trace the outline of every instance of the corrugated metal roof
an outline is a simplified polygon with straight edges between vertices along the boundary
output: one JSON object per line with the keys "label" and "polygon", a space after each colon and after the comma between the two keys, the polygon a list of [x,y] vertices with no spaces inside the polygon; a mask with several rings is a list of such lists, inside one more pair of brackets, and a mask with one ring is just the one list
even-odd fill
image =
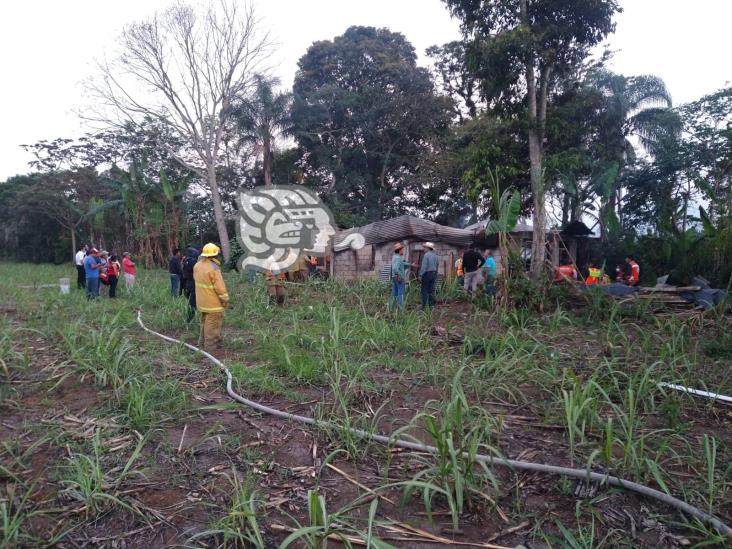
{"label": "corrugated metal roof", "polygon": [[[529,233],[533,232],[533,226],[524,221],[519,221],[511,232],[512,234],[519,233],[527,232]],[[466,230],[477,231],[484,231],[487,224],[488,224],[488,220],[483,220],[465,227]]]}
{"label": "corrugated metal roof", "polygon": [[364,238],[366,245],[409,239],[442,242],[457,246],[470,246],[474,240],[475,231],[444,226],[434,222],[407,215],[403,215],[392,219],[375,222],[361,227],[357,227],[336,233],[334,239],[335,247],[349,235],[355,233],[361,234]]}

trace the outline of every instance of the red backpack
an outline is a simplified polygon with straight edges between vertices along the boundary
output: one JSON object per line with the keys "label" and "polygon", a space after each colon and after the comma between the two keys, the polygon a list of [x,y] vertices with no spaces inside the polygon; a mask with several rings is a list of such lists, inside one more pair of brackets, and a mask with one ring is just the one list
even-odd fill
{"label": "red backpack", "polygon": [[108,271],[109,269],[109,261],[106,266],[101,270],[100,271],[100,279],[101,283],[105,285],[109,285]]}

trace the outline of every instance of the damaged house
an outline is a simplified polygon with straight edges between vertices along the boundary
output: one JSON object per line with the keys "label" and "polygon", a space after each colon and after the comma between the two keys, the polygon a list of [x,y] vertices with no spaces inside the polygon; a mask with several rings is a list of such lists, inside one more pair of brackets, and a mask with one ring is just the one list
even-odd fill
{"label": "damaged house", "polygon": [[[424,253],[422,243],[428,241],[433,242],[439,259],[439,277],[451,277],[453,273],[452,266],[465,248],[474,244],[481,250],[492,249],[496,262],[500,264],[497,235],[485,236],[485,222],[480,222],[462,229],[440,225],[434,222],[407,215],[391,218],[336,233],[326,266],[329,276],[341,280],[351,280],[377,278],[388,281],[394,245],[401,242],[405,247],[405,258],[411,263],[419,264]],[[547,256],[555,266],[569,254],[575,262],[585,255],[591,231],[580,223],[581,227],[568,227],[569,231],[551,231],[547,233],[548,252]],[[520,222],[511,233],[512,240],[524,256],[531,248],[532,226]],[[363,247],[359,248],[354,243],[359,241],[363,239]]]}
{"label": "damaged house", "polygon": [[[380,221],[339,232],[335,236],[329,267],[329,276],[343,280],[351,280],[365,278],[384,278],[388,279],[393,248],[396,243],[402,243],[405,247],[405,258],[411,262],[419,264],[425,251],[421,244],[427,241],[433,242],[439,259],[439,275],[444,276],[452,271],[451,267],[464,248],[473,244],[475,231],[444,226],[430,221],[407,215],[403,215],[392,219]],[[357,233],[363,237],[364,245],[359,249],[353,249],[349,244],[354,238],[348,238]]]}

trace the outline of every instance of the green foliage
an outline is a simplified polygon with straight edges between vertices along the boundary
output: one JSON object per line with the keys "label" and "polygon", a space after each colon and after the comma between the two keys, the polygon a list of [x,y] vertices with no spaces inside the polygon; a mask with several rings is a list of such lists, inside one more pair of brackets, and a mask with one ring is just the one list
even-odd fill
{"label": "green foliage", "polygon": [[517,276],[507,277],[507,295],[510,296],[513,306],[518,309],[525,309],[529,311],[540,311],[544,302],[544,297],[541,287],[522,273]]}
{"label": "green foliage", "polygon": [[732,359],[732,335],[728,333],[723,333],[715,335],[716,336],[703,344],[703,350],[706,355],[712,358],[723,359]]}
{"label": "green foliage", "polygon": [[366,533],[350,525],[347,514],[349,507],[332,513],[328,513],[324,496],[320,494],[318,489],[308,491],[307,498],[309,523],[305,525],[298,525],[297,529],[283,540],[279,549],[285,549],[294,543],[299,542],[309,549],[327,549],[330,536],[349,549],[354,546],[349,537],[354,536],[364,541],[367,546],[377,549],[392,549],[391,545],[379,539],[372,534],[378,499],[374,499],[370,505],[369,511],[368,528]]}
{"label": "green foliage", "polygon": [[136,377],[126,383],[120,392],[120,407],[123,412],[123,420],[131,428],[144,433],[160,425],[164,420],[177,417],[185,408],[187,401],[187,395],[178,382],[169,380],[157,380],[154,384],[151,377]]}
{"label": "green foliage", "polygon": [[263,549],[267,546],[258,519],[262,517],[264,512],[264,506],[257,498],[256,492],[252,489],[250,480],[240,481],[236,470],[232,470],[231,476],[226,475],[233,488],[230,507],[225,516],[217,521],[208,529],[193,536],[191,541],[201,538],[213,537],[221,542],[221,546],[228,547],[232,546],[251,547],[255,549]]}
{"label": "green foliage", "polygon": [[424,151],[435,138],[447,129],[450,104],[436,94],[427,69],[417,67],[415,50],[403,35],[388,30],[354,26],[331,41],[315,42],[300,60],[294,84],[293,129],[299,144],[304,150],[310,179],[325,195],[332,195],[354,214],[365,215],[370,222],[402,213],[410,204],[409,196],[421,196],[420,181],[414,178]]}
{"label": "green foliage", "polygon": [[432,456],[419,458],[426,466],[410,480],[403,483],[405,501],[415,492],[421,492],[426,512],[431,520],[434,497],[439,496],[447,503],[454,529],[458,529],[460,518],[466,506],[471,506],[476,497],[485,497],[483,493],[488,488],[497,489],[498,482],[486,462],[476,460],[476,454],[494,451],[490,447],[490,434],[494,427],[492,420],[481,408],[470,404],[465,394],[461,379],[464,367],[453,377],[450,400],[441,404],[432,402],[439,407],[435,414],[423,413],[416,416],[415,421],[423,422],[424,428],[438,452]]}
{"label": "green foliage", "polygon": [[521,207],[521,198],[518,191],[507,189],[498,197],[498,202],[493,216],[486,226],[486,234],[507,233],[511,232],[515,227],[519,218]]}
{"label": "green foliage", "polygon": [[146,438],[141,440],[130,456],[121,472],[113,478],[105,470],[102,459],[104,451],[101,443],[99,430],[96,430],[93,439],[93,455],[79,454],[67,458],[67,462],[62,468],[62,482],[66,487],[63,492],[69,497],[84,503],[86,516],[95,517],[105,510],[112,506],[118,506],[132,513],[140,513],[122,498],[116,495],[115,491],[128,476],[142,474],[138,471],[130,469],[139,457]]}

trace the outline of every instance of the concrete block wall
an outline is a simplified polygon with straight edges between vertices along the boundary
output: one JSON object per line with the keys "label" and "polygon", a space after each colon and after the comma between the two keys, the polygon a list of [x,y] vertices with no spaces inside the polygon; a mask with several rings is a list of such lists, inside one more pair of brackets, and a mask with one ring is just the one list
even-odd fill
{"label": "concrete block wall", "polygon": [[[334,278],[341,280],[349,280],[377,278],[384,266],[390,264],[393,253],[393,248],[397,241],[378,244],[368,245],[357,251],[348,250],[334,254]],[[435,242],[435,251],[439,259],[439,271],[444,277],[451,268],[450,261],[454,261],[460,252],[460,248],[446,243]],[[406,246],[407,259],[415,262],[418,256],[417,252],[422,250],[422,241],[412,241],[406,240],[401,242]]]}

